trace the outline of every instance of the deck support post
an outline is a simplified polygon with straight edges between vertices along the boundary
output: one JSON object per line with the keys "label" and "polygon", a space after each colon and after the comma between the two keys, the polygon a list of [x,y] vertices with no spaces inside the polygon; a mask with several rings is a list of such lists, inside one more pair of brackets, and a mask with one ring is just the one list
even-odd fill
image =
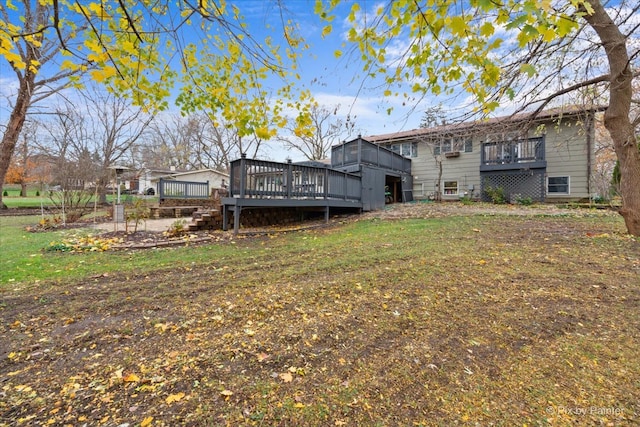
{"label": "deck support post", "polygon": [[237,235],[239,231],[240,225],[240,216],[242,208],[236,204],[234,212],[234,235]]}
{"label": "deck support post", "polygon": [[222,205],[223,211],[223,218],[222,229],[223,231],[227,231],[228,229],[228,215],[229,207],[226,205]]}

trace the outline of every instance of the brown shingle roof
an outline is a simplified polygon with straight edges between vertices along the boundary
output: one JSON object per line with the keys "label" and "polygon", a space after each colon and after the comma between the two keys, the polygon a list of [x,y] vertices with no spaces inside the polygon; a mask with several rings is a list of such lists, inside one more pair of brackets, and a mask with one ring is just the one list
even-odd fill
{"label": "brown shingle roof", "polygon": [[375,143],[399,141],[413,139],[417,137],[424,137],[444,135],[468,135],[470,129],[474,128],[479,129],[483,129],[501,127],[512,127],[519,124],[528,123],[538,123],[552,119],[568,116],[577,116],[581,114],[603,111],[606,107],[598,106],[587,108],[575,106],[545,110],[535,115],[532,113],[523,113],[493,118],[471,122],[463,122],[438,126],[427,128],[422,128],[394,133],[368,136],[362,137],[367,141]]}

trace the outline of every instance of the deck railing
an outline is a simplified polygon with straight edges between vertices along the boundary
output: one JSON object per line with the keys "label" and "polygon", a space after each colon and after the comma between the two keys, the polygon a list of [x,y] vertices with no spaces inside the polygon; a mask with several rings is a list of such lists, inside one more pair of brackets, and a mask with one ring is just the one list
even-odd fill
{"label": "deck railing", "polygon": [[396,171],[411,173],[411,159],[405,157],[379,145],[374,144],[360,138],[332,148],[331,157],[332,167],[340,167],[362,163]]}
{"label": "deck railing", "polygon": [[328,167],[318,167],[298,165],[289,162],[285,163],[248,159],[244,155],[239,159],[232,161],[230,165],[230,197],[247,198],[316,199],[328,199],[361,200],[361,178],[356,175],[335,170]]}
{"label": "deck railing", "polygon": [[543,136],[533,138],[500,142],[490,142],[482,144],[481,159],[481,165],[504,165],[543,162],[545,161],[545,146]]}
{"label": "deck railing", "polygon": [[158,186],[159,199],[175,198],[180,199],[209,198],[209,181],[203,182],[169,180],[160,178]]}

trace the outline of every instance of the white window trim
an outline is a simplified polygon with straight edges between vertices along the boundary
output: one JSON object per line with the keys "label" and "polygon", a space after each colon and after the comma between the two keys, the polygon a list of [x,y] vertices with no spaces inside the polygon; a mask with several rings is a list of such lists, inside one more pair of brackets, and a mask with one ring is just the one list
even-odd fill
{"label": "white window trim", "polygon": [[[450,180],[443,180],[442,183],[442,195],[445,196],[458,196],[460,189],[460,181],[458,180],[448,179]],[[447,189],[445,185],[448,182],[455,182],[456,184],[455,189],[455,193],[447,193]]]}
{"label": "white window trim", "polygon": [[[567,175],[560,175],[556,176],[547,176],[546,183],[546,192],[548,196],[561,196],[570,195],[571,193],[571,177]],[[549,189],[549,178],[567,178],[567,192],[550,192]]]}
{"label": "white window trim", "polygon": [[[387,148],[397,154],[401,155],[406,158],[418,158],[418,143],[414,142],[405,142],[403,143],[396,143],[389,146]],[[409,155],[405,154],[402,154],[403,149],[403,145],[409,145]]]}
{"label": "white window trim", "polygon": [[[455,137],[453,138],[447,138],[441,139],[432,145],[432,150],[435,155],[443,155],[447,153],[457,152],[462,154],[463,153],[473,153],[473,139],[470,137]],[[467,141],[471,141],[471,151],[465,151]],[[445,144],[449,145],[449,149],[445,150]]]}

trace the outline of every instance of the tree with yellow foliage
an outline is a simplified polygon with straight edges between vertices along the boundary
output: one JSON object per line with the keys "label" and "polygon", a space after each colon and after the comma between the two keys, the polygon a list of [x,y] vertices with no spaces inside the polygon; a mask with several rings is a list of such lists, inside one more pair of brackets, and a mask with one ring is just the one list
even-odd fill
{"label": "tree with yellow foliage", "polygon": [[[475,101],[475,110],[484,116],[501,107],[516,106],[515,112],[530,111],[533,117],[545,108],[571,92],[588,89],[604,96],[608,104],[605,114],[605,126],[610,134],[620,166],[622,178],[620,188],[623,204],[621,211],[629,233],[640,236],[640,152],[636,130],[640,124],[640,117],[631,108],[633,97],[632,82],[640,76],[640,43],[637,36],[640,5],[638,1],[574,0],[555,2],[548,0],[432,0],[428,1],[394,0],[375,4],[373,11],[363,10],[364,2],[353,2],[348,19],[347,39],[361,55],[368,77],[383,78],[387,84],[385,95],[404,95],[409,103],[427,96],[465,96]],[[316,0],[316,13],[327,21],[324,34],[332,32],[336,9],[341,0]]]}
{"label": "tree with yellow foliage", "polygon": [[[83,76],[104,85],[117,96],[127,97],[135,106],[144,106],[150,113],[167,108],[172,89],[179,85],[178,102],[184,112],[207,111],[213,118],[221,117],[226,125],[233,126],[241,137],[250,135],[263,139],[274,136],[274,127],[284,126],[287,121],[284,111],[293,109],[301,112],[296,122],[301,130],[309,124],[305,112],[310,99],[309,92],[295,90],[297,58],[306,47],[299,35],[296,24],[283,18],[272,29],[283,35],[287,42],[285,46],[275,45],[268,36],[263,40],[254,39],[240,8],[224,0],[191,2],[186,0],[172,1],[107,0],[91,2],[74,2],[63,0],[22,0],[3,2],[0,6],[0,55],[14,71],[18,85],[0,147],[0,186],[4,183],[8,167],[28,111],[41,100],[69,86],[81,86]],[[273,93],[265,87],[265,80],[275,77],[282,83]],[[267,102],[270,95],[276,97],[275,102]]]}

